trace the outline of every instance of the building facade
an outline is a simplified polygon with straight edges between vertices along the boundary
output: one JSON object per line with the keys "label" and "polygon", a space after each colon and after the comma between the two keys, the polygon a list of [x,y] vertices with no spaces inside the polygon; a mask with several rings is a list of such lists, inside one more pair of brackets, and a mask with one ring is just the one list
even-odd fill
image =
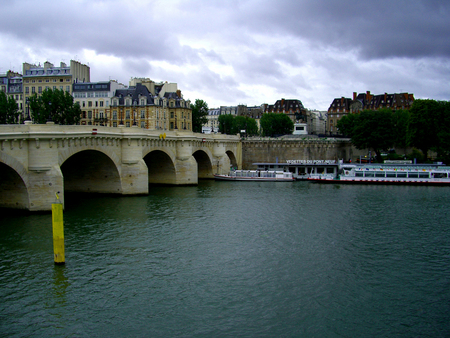
{"label": "building facade", "polygon": [[9,72],[0,75],[0,91],[4,91],[7,96],[11,96],[15,101],[18,107],[18,111],[20,114],[19,121],[24,121],[24,102],[23,97],[22,78],[22,74],[11,71],[7,71]]}
{"label": "building facade", "polygon": [[120,126],[130,127],[133,126],[147,129],[158,130],[169,130],[192,131],[192,112],[189,100],[185,101],[176,83],[169,83],[165,82],[157,83],[149,79],[134,78],[130,82],[130,87],[122,89],[117,89],[111,100],[109,126],[115,127]]}
{"label": "building facade", "polygon": [[116,90],[127,88],[123,85],[114,80],[93,83],[89,82],[86,83],[80,82],[73,83],[72,88],[73,86],[72,92],[75,102],[79,103],[81,110],[81,116],[80,125],[87,125],[108,126],[111,119],[110,106],[112,97],[115,95]]}
{"label": "building facade", "polygon": [[73,60],[71,59],[69,67],[63,62],[61,62],[59,67],[55,67],[52,63],[46,61],[43,67],[27,63],[23,63],[23,86],[24,100],[25,100],[35,93],[39,95],[46,89],[57,90],[55,89],[63,90],[72,94],[72,83],[81,82],[90,82],[90,67]]}
{"label": "building facade", "polygon": [[263,105],[264,110],[262,111],[265,113],[283,113],[289,116],[293,123],[307,123],[307,112],[303,105],[301,101],[297,99],[286,99],[282,98],[281,100],[277,100],[274,105],[270,105],[266,104]]}

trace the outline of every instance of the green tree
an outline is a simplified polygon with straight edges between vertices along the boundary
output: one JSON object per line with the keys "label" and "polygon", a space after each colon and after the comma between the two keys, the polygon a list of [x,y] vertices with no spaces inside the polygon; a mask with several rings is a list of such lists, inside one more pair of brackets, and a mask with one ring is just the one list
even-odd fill
{"label": "green tree", "polygon": [[408,110],[396,110],[393,114],[393,121],[395,133],[394,136],[394,144],[396,148],[400,148],[404,150],[404,153],[406,153],[406,149],[409,145],[408,135],[407,137],[409,122],[410,114]]}
{"label": "green tree", "polygon": [[428,157],[428,151],[434,147],[439,147],[439,131],[443,129],[441,125],[443,116],[442,111],[444,109],[444,105],[434,100],[428,100],[419,99],[415,100],[410,110],[410,121],[408,127],[408,138],[410,145],[411,145],[421,150],[425,159]]}
{"label": "green tree", "polygon": [[234,116],[230,114],[222,114],[224,115],[219,115],[218,119],[219,127],[219,132],[224,133],[222,134],[234,135]]}
{"label": "green tree", "polygon": [[5,92],[1,91],[0,94],[0,124],[11,124],[18,123],[19,121],[19,115],[18,108],[17,104],[12,96],[7,96]]}
{"label": "green tree", "polygon": [[439,122],[437,130],[437,145],[431,148],[437,152],[438,160],[442,161],[448,164],[450,163],[450,102],[446,101],[439,102],[439,111],[438,116]]}
{"label": "green tree", "polygon": [[377,111],[367,110],[362,111],[358,114],[348,114],[344,120],[344,116],[338,123],[339,130],[349,136],[353,145],[358,149],[372,149],[375,151],[378,161],[382,162],[381,153],[383,150],[387,150],[393,146],[395,141],[395,130],[393,114],[390,109],[381,109]]}
{"label": "green tree", "polygon": [[292,134],[294,128],[294,124],[290,118],[286,114],[280,113],[264,113],[260,119],[261,135],[266,136],[272,137],[278,135]]}
{"label": "green tree", "polygon": [[234,118],[232,132],[234,134],[241,133],[242,130],[245,130],[245,134],[248,136],[253,136],[258,135],[258,127],[255,119],[251,118],[247,116],[236,116]]}
{"label": "green tree", "polygon": [[198,99],[196,99],[194,105],[191,105],[192,113],[192,130],[195,132],[202,132],[202,126],[208,122],[207,118],[208,112],[208,106],[206,102],[202,100]]}
{"label": "green tree", "polygon": [[36,93],[30,97],[29,101],[31,114],[35,123],[43,124],[50,120],[57,124],[66,125],[71,125],[79,123],[81,116],[81,110],[79,104],[74,102],[73,96],[68,91],[47,89],[43,91],[40,97]]}

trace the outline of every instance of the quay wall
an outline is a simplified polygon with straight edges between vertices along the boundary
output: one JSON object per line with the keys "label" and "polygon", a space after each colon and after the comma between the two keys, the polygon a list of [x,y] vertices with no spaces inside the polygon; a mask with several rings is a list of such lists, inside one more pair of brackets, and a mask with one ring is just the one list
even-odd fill
{"label": "quay wall", "polygon": [[352,146],[349,139],[333,139],[311,138],[251,138],[242,140],[242,169],[257,169],[253,163],[286,163],[287,160],[335,160],[344,159],[345,161],[349,159],[356,160],[360,156],[364,156],[368,154],[368,150],[359,150]]}

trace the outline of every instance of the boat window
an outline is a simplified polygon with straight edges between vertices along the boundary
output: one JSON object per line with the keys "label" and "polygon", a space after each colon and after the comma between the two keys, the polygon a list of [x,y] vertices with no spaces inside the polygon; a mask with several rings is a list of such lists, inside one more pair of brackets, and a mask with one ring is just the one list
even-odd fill
{"label": "boat window", "polygon": [[406,172],[402,173],[398,172],[397,175],[398,178],[406,178],[407,177],[407,173]]}
{"label": "boat window", "polygon": [[419,173],[419,178],[429,178],[429,173],[427,172],[423,173]]}
{"label": "boat window", "polygon": [[325,173],[325,168],[321,167],[317,167],[317,173]]}
{"label": "boat window", "polygon": [[434,173],[434,178],[447,178],[447,173],[436,173],[438,172]]}
{"label": "boat window", "polygon": [[373,172],[368,171],[367,173],[366,171],[364,176],[367,177],[375,177],[375,173]]}
{"label": "boat window", "polygon": [[363,177],[364,176],[363,172],[356,172],[355,175],[355,177]]}
{"label": "boat window", "polygon": [[326,173],[331,174],[335,173],[334,172],[334,168],[333,167],[330,167],[326,168]]}
{"label": "boat window", "polygon": [[385,172],[376,172],[375,177],[385,177]]}
{"label": "boat window", "polygon": [[409,174],[408,172],[408,177],[411,178],[418,178],[418,173],[416,172],[410,172]]}
{"label": "boat window", "polygon": [[396,177],[396,173],[394,172],[386,172],[386,177],[396,178],[394,177]]}

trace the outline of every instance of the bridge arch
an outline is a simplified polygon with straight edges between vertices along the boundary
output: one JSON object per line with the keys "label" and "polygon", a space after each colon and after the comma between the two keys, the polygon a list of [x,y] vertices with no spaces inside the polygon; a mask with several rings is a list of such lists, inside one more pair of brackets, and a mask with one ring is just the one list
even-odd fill
{"label": "bridge arch", "polygon": [[[18,171],[14,168],[8,164],[4,163],[3,159],[0,159],[0,207],[4,208],[17,209],[29,209],[29,197],[27,185],[25,181]],[[9,155],[3,154],[7,156]],[[17,162],[16,165],[17,168]]]}
{"label": "bridge arch", "polygon": [[165,151],[158,149],[149,152],[145,155],[143,159],[147,166],[148,170],[148,183],[151,184],[176,185],[176,179],[175,156],[169,154]]}
{"label": "bridge arch", "polygon": [[68,157],[60,165],[64,180],[64,190],[68,192],[78,192],[101,193],[122,194],[122,187],[120,171],[118,167],[111,157],[99,150],[93,149],[85,149],[74,152]]}
{"label": "bridge arch", "polygon": [[197,163],[197,174],[199,179],[210,179],[214,178],[212,159],[211,154],[207,154],[209,153],[201,148],[193,153],[193,157],[194,157]]}
{"label": "bridge arch", "polygon": [[226,155],[227,155],[230,161],[230,166],[237,169],[238,167],[238,165],[237,160],[235,155],[232,151],[228,150],[227,152],[226,150]]}

